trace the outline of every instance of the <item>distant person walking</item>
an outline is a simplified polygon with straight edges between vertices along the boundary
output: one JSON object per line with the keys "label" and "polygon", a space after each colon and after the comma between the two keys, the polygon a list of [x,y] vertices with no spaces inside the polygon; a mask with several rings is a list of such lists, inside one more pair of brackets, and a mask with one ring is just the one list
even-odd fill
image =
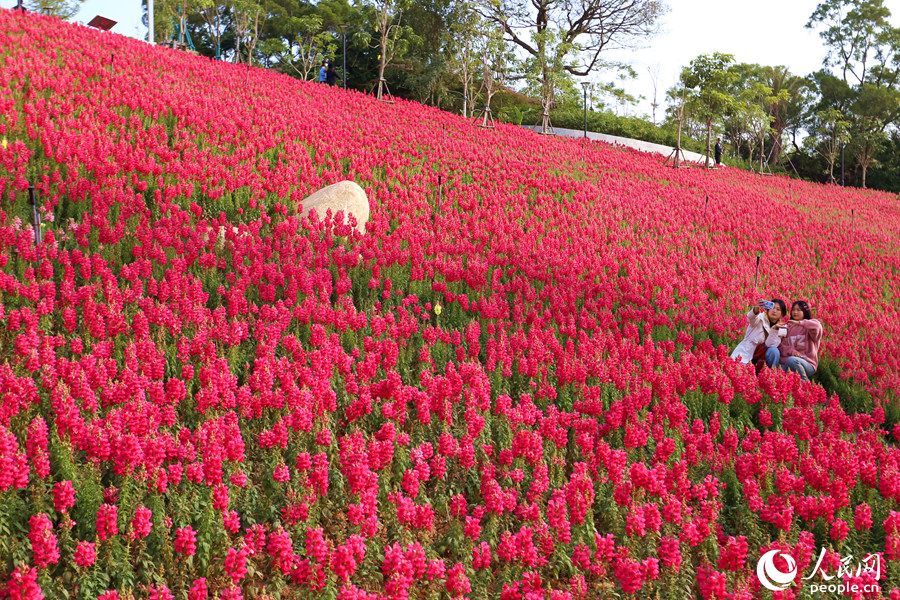
{"label": "distant person walking", "polygon": [[336,85],[337,79],[337,74],[333,63],[329,61],[326,71],[326,83],[329,85]]}
{"label": "distant person walking", "polygon": [[318,80],[319,83],[326,83],[327,79],[327,74],[329,62],[327,61],[323,61],[322,65],[319,71]]}
{"label": "distant person walking", "polygon": [[721,138],[717,136],[716,143],[714,149],[714,155],[715,163],[716,167],[719,167],[721,162],[722,152]]}

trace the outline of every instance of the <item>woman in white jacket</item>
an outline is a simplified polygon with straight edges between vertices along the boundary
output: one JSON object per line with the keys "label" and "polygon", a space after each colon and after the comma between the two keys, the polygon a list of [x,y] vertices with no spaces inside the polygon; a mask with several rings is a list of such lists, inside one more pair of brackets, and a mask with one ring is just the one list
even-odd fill
{"label": "woman in white jacket", "polygon": [[751,309],[747,314],[748,325],[744,337],[731,354],[731,358],[738,359],[744,364],[748,364],[753,360],[755,350],[759,344],[766,342],[771,327],[779,323],[787,312],[785,303],[779,299],[773,299],[769,301],[762,301]]}

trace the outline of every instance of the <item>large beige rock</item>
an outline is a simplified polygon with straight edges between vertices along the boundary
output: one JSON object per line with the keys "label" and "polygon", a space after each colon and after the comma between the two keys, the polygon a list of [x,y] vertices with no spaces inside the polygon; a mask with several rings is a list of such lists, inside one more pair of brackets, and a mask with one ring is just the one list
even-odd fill
{"label": "large beige rock", "polygon": [[324,219],[329,208],[334,216],[338,211],[343,211],[347,223],[347,215],[353,214],[357,223],[356,229],[361,233],[365,233],[365,225],[368,220],[370,212],[368,200],[365,191],[353,181],[343,181],[328,186],[314,193],[302,201],[302,215],[306,217],[313,208],[319,219]]}

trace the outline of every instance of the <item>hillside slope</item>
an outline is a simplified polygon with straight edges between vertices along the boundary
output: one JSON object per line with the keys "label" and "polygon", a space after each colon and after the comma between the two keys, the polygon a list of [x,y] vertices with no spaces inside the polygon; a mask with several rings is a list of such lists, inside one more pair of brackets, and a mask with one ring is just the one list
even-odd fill
{"label": "hillside slope", "polygon": [[[222,64],[48,19],[0,12],[0,123],[0,354],[0,578],[12,587],[37,574],[47,597],[94,597],[109,589],[145,597],[165,586],[181,597],[192,587],[222,598],[338,594],[342,597],[520,597],[557,591],[556,597],[753,597],[761,595],[755,561],[769,548],[791,552],[801,570],[810,570],[822,545],[844,555],[884,552],[883,589],[900,586],[900,428],[896,423],[900,368],[898,297],[900,209],[894,196],[737,172],[666,169],[660,158],[598,144],[543,137],[506,125],[484,132],[456,116],[408,102],[387,103],[242,65]],[[824,354],[840,374],[866,390],[864,404],[855,407],[792,374],[753,371],[726,358],[752,302],[771,296],[808,299],[826,328]],[[300,219],[297,206],[309,192],[348,177],[366,187],[373,210],[364,237],[344,226]],[[45,224],[42,244],[33,245],[27,184],[34,182]]]}

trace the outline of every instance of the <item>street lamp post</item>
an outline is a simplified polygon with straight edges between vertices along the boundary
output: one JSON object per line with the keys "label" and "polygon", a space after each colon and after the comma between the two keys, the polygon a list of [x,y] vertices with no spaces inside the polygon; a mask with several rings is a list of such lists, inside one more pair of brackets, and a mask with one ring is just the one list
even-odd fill
{"label": "street lamp post", "polygon": [[587,140],[587,94],[588,88],[591,83],[584,81],[580,83],[583,88],[584,96],[584,109],[583,132],[583,137]]}

